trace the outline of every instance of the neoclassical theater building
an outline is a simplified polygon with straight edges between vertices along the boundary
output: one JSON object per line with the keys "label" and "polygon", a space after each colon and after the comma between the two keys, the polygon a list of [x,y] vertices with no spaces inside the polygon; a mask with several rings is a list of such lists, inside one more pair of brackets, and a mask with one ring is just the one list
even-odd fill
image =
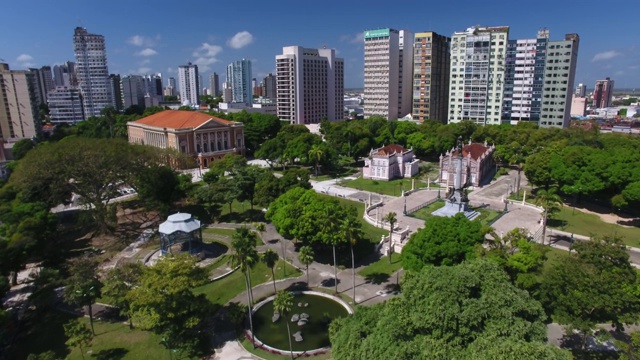
{"label": "neoclassical theater building", "polygon": [[201,168],[207,168],[215,159],[219,159],[230,153],[244,155],[245,147],[244,141],[243,124],[214,117],[208,114],[195,111],[167,110],[127,123],[129,143],[143,144],[160,148],[172,148],[189,155],[197,160]]}
{"label": "neoclassical theater building", "polygon": [[[493,157],[493,153],[495,149],[495,145],[490,146],[485,142],[484,144],[478,143],[472,143],[470,142],[462,147],[463,165],[462,178],[462,184],[467,184],[473,186],[480,186],[487,177],[492,175],[492,171],[496,168]],[[457,150],[453,148],[445,154],[440,156],[440,183],[443,185],[452,185],[455,181],[455,171],[453,159],[458,156]]]}

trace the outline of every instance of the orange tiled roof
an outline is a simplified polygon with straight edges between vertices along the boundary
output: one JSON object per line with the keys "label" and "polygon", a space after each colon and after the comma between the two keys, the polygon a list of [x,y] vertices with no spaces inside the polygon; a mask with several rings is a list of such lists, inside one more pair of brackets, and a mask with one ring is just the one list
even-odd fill
{"label": "orange tiled roof", "polygon": [[196,111],[174,110],[167,110],[142,118],[133,123],[163,128],[181,129],[184,128],[195,128],[203,124],[212,119],[219,123],[227,125],[232,124],[233,122],[215,117],[208,114]]}
{"label": "orange tiled roof", "polygon": [[[469,144],[465,145],[462,149],[462,153],[463,157],[467,157],[469,153],[470,154],[472,159],[477,160],[485,153],[488,148],[489,147],[485,147],[483,144],[477,143],[471,143],[473,144]],[[455,156],[457,155],[457,151],[453,151],[452,155]]]}
{"label": "orange tiled roof", "polygon": [[401,146],[395,144],[391,144],[379,149],[378,150],[374,155],[381,155],[385,156],[390,155],[395,153],[400,154],[405,153],[403,152],[408,151]]}

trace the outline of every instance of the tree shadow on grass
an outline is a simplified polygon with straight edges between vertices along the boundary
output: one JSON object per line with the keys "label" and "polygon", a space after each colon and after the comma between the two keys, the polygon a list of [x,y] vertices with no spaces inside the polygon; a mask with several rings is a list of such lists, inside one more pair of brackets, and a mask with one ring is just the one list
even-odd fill
{"label": "tree shadow on grass", "polygon": [[365,276],[365,280],[369,283],[375,284],[378,285],[387,282],[389,279],[390,275],[385,273],[372,273]]}
{"label": "tree shadow on grass", "polygon": [[551,227],[560,228],[564,228],[567,226],[568,222],[564,220],[550,218],[548,219],[547,220],[547,226]]}
{"label": "tree shadow on grass", "polygon": [[124,358],[124,356],[130,351],[124,348],[113,348],[111,349],[105,349],[91,355],[91,358],[94,358],[98,360],[118,360]]}

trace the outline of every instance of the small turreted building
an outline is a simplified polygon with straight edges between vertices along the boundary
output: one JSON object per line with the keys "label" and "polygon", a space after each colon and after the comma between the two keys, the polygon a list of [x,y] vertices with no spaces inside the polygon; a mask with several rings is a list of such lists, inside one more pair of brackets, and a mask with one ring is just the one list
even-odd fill
{"label": "small turreted building", "polygon": [[[490,146],[485,142],[484,144],[478,143],[469,143],[462,147],[463,163],[462,180],[462,184],[467,184],[468,181],[470,186],[478,186],[490,176],[495,168],[495,163],[493,157],[493,153],[495,149],[495,145]],[[455,179],[456,173],[453,160],[457,155],[457,150],[453,148],[445,154],[440,156],[440,162],[439,173],[440,183],[444,185],[451,185],[455,183]]]}
{"label": "small turreted building", "polygon": [[383,180],[387,181],[397,178],[410,178],[418,174],[419,168],[419,161],[413,153],[412,149],[406,149],[399,145],[393,144],[371,150],[369,156],[365,161],[363,169],[363,179]]}

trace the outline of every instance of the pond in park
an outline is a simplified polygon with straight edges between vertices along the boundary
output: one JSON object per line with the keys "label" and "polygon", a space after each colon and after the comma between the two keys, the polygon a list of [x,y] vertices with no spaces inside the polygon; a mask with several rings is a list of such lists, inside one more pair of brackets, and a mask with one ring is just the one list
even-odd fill
{"label": "pond in park", "polygon": [[294,298],[293,306],[286,319],[281,316],[275,321],[273,305],[273,301],[269,301],[256,310],[253,321],[256,339],[274,348],[287,351],[289,347],[287,328],[285,321],[289,322],[293,351],[306,351],[330,346],[328,331],[329,323],[336,318],[347,316],[349,312],[342,304],[327,297],[310,294],[296,294]]}

